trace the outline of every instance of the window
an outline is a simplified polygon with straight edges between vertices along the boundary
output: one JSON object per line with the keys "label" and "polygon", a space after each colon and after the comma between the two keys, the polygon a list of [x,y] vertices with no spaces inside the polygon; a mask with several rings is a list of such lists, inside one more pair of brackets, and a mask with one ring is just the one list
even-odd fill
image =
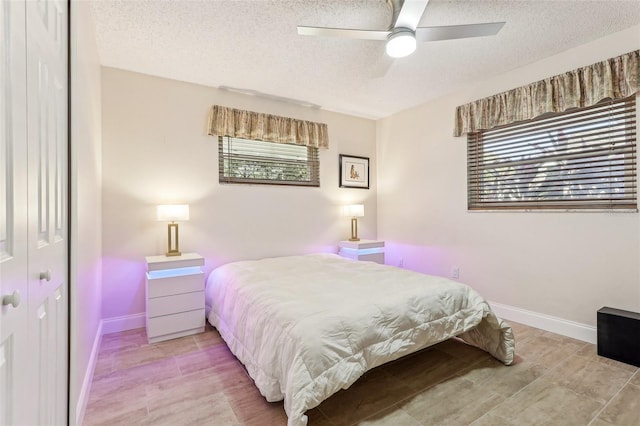
{"label": "window", "polygon": [[543,209],[587,210],[592,209],[637,209],[636,188],[636,125],[635,96],[619,100],[603,102],[593,106],[545,116],[531,120],[468,134],[468,210]]}
{"label": "window", "polygon": [[319,167],[318,148],[302,145],[286,144],[229,137],[219,137],[219,182],[224,183],[241,183],[310,186],[319,187]]}

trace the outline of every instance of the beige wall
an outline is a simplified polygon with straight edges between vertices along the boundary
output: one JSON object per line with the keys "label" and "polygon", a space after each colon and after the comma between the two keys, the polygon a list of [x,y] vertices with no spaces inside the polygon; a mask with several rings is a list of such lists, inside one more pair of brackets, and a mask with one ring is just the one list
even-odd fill
{"label": "beige wall", "polygon": [[378,237],[387,241],[387,263],[450,277],[452,268],[460,267],[460,281],[470,284],[491,301],[588,325],[595,325],[597,309],[604,305],[640,311],[640,216],[636,213],[488,213],[468,213],[466,207],[466,139],[452,137],[455,106],[640,48],[640,26],[627,30],[471,86],[457,93],[378,121],[377,125],[378,181]]}
{"label": "beige wall", "polygon": [[73,1],[71,11],[71,91],[71,174],[71,246],[70,288],[71,306],[70,415],[69,424],[78,424],[82,417],[82,412],[92,373],[91,354],[98,335],[101,315],[101,118],[100,67],[95,39],[94,26],[88,2]]}
{"label": "beige wall", "polygon": [[[349,236],[349,220],[341,217],[339,207],[346,203],[365,203],[365,216],[360,222],[360,236],[375,239],[377,224],[376,210],[375,121],[368,120],[251,96],[109,68],[102,68],[103,180],[103,245],[103,318],[111,318],[145,312],[144,277],[144,256],[162,254],[166,251],[166,224],[155,221],[155,205],[165,203],[189,203],[191,220],[180,224],[181,252],[199,252],[206,257],[206,272],[228,261],[323,251],[336,252],[338,241]],[[244,185],[223,185],[218,182],[218,165],[217,140],[206,134],[206,121],[211,104],[221,105],[328,123],[330,149],[321,151],[321,188]],[[371,190],[343,189],[338,187],[338,154],[371,157]]]}

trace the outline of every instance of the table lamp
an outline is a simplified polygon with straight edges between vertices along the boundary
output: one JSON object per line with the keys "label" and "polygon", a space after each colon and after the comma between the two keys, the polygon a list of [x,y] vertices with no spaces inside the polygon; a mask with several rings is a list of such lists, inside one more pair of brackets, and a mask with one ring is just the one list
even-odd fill
{"label": "table lamp", "polygon": [[157,221],[171,222],[168,225],[168,250],[165,256],[177,256],[181,255],[179,248],[179,234],[177,221],[189,221],[189,205],[183,204],[185,205],[157,205]]}
{"label": "table lamp", "polygon": [[364,217],[364,205],[360,204],[353,205],[348,205],[344,206],[343,212],[344,216],[351,217],[351,236],[348,241],[359,241],[358,234],[358,230],[357,217]]}

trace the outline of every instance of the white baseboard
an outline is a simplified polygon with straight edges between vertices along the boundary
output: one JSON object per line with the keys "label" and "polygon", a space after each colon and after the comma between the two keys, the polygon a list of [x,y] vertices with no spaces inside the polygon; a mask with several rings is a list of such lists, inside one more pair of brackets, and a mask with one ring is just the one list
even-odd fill
{"label": "white baseboard", "polygon": [[102,329],[102,334],[107,334],[145,327],[146,315],[144,312],[137,314],[129,315],[104,319],[101,321]]}
{"label": "white baseboard", "polygon": [[97,358],[99,353],[102,335],[116,332],[145,327],[145,313],[130,315],[105,319],[100,321],[93,345],[87,369],[79,395],[76,410],[76,414],[75,425],[78,426],[82,425],[94,374]]}
{"label": "white baseboard", "polygon": [[494,302],[488,302],[497,316],[506,320],[510,320],[541,329],[594,344],[597,343],[597,328],[595,327],[575,322],[560,318],[534,312]]}
{"label": "white baseboard", "polygon": [[98,326],[88,364],[88,367],[83,380],[82,387],[79,394],[75,412],[76,416],[75,422],[76,426],[82,425],[88,400],[90,393],[96,363],[100,348],[102,333],[102,320]]}

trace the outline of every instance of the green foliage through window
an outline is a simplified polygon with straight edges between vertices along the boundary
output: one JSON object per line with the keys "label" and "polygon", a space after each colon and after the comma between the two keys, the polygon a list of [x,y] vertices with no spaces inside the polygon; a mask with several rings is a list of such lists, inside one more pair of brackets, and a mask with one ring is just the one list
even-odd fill
{"label": "green foliage through window", "polygon": [[319,169],[318,148],[301,145],[285,144],[228,137],[219,137],[219,182],[225,183],[279,184],[284,185],[319,186]]}
{"label": "green foliage through window", "polygon": [[637,209],[636,182],[636,121],[635,96],[620,100],[603,102],[594,106],[557,114],[546,115],[540,118],[488,130],[484,130],[468,135],[468,205],[470,210],[529,209]]}

